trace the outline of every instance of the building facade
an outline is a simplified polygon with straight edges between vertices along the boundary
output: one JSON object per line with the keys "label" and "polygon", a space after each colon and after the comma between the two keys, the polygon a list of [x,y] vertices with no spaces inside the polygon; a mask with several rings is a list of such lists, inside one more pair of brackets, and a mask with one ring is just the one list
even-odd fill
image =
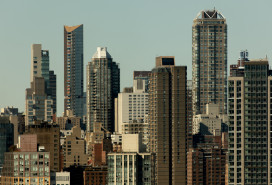
{"label": "building facade", "polygon": [[57,172],[60,171],[60,129],[58,125],[55,125],[49,124],[46,122],[42,122],[42,123],[28,126],[25,134],[36,134],[37,136],[37,142],[39,146],[44,146],[45,150],[46,151],[50,153],[50,170],[53,171]]}
{"label": "building facade", "polygon": [[206,104],[211,103],[215,103],[220,105],[220,113],[226,113],[227,109],[227,26],[225,17],[218,11],[214,9],[215,10],[201,11],[193,21],[192,32],[192,68],[193,72],[192,76],[193,86],[193,106],[194,114],[205,113]]}
{"label": "building facade", "polygon": [[216,104],[210,103],[206,105],[206,114],[198,114],[193,116],[193,134],[197,134],[199,133],[203,135],[221,135],[221,132],[226,132],[229,130],[226,130],[227,126],[227,120],[228,122],[227,115],[225,114],[221,114],[220,115],[219,110],[220,109],[219,104]]}
{"label": "building facade", "polygon": [[94,123],[98,122],[103,124],[103,127],[109,131],[114,131],[114,100],[118,95],[120,91],[120,70],[118,64],[114,62],[111,56],[107,51],[107,47],[98,47],[96,52],[92,58],[91,62],[88,63],[87,70],[87,131],[89,132],[93,131]]}
{"label": "building facade", "polygon": [[50,185],[50,160],[49,153],[47,152],[8,152],[6,153],[5,154],[5,163],[3,169],[1,180],[1,183],[7,185],[29,184],[36,185]]}
{"label": "building facade", "polygon": [[121,133],[122,131],[122,125],[128,123],[134,122],[138,120],[145,120],[146,115],[148,115],[148,94],[145,89],[146,89],[146,84],[145,86],[146,81],[142,79],[138,79],[133,81],[133,92],[122,91],[124,92],[118,94],[118,98],[115,101],[117,105],[115,111],[115,119],[117,120],[115,124],[115,132]]}
{"label": "building facade", "polygon": [[68,110],[73,110],[74,114],[79,117],[83,117],[83,87],[84,83],[83,76],[84,72],[83,67],[83,24],[75,26],[64,26],[64,97],[65,95],[64,104],[64,113]]}
{"label": "building facade", "polygon": [[192,134],[193,130],[193,105],[192,92],[193,94],[192,89],[192,80],[187,80],[187,99],[186,97],[187,101],[187,137],[186,135],[187,139],[187,151],[190,147],[191,149],[193,145],[193,135],[192,137],[193,133]]}
{"label": "building facade", "polygon": [[42,45],[40,44],[32,44],[31,49],[31,82],[33,82],[35,77],[43,77],[45,82],[45,92],[48,97],[49,98],[53,100],[53,114],[56,114],[56,76],[52,70],[50,72],[50,69],[49,50],[42,50]]}
{"label": "building facade", "polygon": [[57,117],[57,122],[56,122],[60,127],[61,130],[69,130],[73,128],[71,127],[77,126],[81,127],[81,117],[76,117],[73,113],[72,111],[67,111],[66,114],[65,114],[61,117]]}
{"label": "building facade", "polygon": [[84,170],[83,175],[84,181],[84,185],[106,185],[107,183],[107,170],[108,172],[107,166],[100,166],[98,167],[89,167]]}
{"label": "building facade", "polygon": [[10,123],[8,117],[0,117],[0,176],[1,174],[1,170],[3,166],[4,162],[4,156],[5,152],[8,152],[9,147],[13,145],[14,143],[14,128],[13,124]]}
{"label": "building facade", "polygon": [[121,133],[124,134],[137,134],[141,133],[141,135],[143,143],[144,144],[147,146],[149,142],[149,134],[148,130],[149,128],[149,124],[147,123],[142,122],[144,121],[133,121],[135,122],[131,122],[122,124],[122,129]]}
{"label": "building facade", "polygon": [[25,124],[26,126],[35,124],[35,121],[43,121],[52,122],[53,120],[53,100],[49,97],[47,95],[45,89],[45,81],[43,77],[35,77],[33,81],[32,83],[31,81],[31,88],[26,89],[25,118]]}
{"label": "building facade", "polygon": [[64,143],[62,147],[62,149],[64,156],[64,168],[67,168],[74,165],[86,165],[87,163],[88,157],[86,154],[86,142],[85,140],[81,138],[81,131],[80,127],[76,126],[72,128],[72,133],[71,135],[67,135],[64,141]]}
{"label": "building facade", "polygon": [[155,153],[156,157],[155,180],[155,184],[170,184],[174,185],[181,184],[186,184],[186,154],[187,142],[186,138],[187,132],[187,117],[186,102],[187,70],[187,66],[175,66],[175,57],[163,57],[156,57],[156,66],[150,75],[149,90],[149,133],[150,135],[148,148],[150,153]]}
{"label": "building facade", "polygon": [[63,171],[61,172],[51,172],[50,175],[50,185],[70,185],[70,172]]}
{"label": "building facade", "polygon": [[149,76],[151,72],[152,71],[134,71],[133,74],[133,80],[144,80],[145,82],[145,92],[149,93],[148,92],[148,88]]}
{"label": "building facade", "polygon": [[204,149],[198,148],[192,149],[192,148],[188,150],[187,159],[187,185],[225,185],[225,177],[226,155],[226,150],[222,150],[221,148],[212,148]]}
{"label": "building facade", "polygon": [[245,61],[239,72],[233,72],[228,81],[228,102],[229,124],[229,139],[228,180],[228,185],[242,185],[249,184],[260,185],[271,184],[271,113],[271,86],[272,82],[271,71],[269,71],[269,64],[267,59],[261,59],[257,60],[253,60]]}
{"label": "building facade", "polygon": [[49,50],[42,50],[42,44],[33,44],[31,48],[31,87],[26,89],[25,108],[25,125],[32,125],[36,121],[43,121],[52,122],[56,115],[56,76],[53,71],[49,70]]}
{"label": "building facade", "polygon": [[149,153],[126,152],[121,152],[123,153],[109,153],[107,157],[108,163],[107,161],[108,167],[108,185],[126,184],[139,185],[149,185],[154,183],[154,175],[152,175],[154,171],[153,168],[154,160],[153,162],[154,156]]}

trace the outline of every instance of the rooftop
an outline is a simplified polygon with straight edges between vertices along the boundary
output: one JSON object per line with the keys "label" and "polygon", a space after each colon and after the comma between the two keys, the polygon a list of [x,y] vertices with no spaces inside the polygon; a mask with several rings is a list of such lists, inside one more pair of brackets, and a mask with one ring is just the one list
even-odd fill
{"label": "rooftop", "polygon": [[79,24],[81,25],[71,26],[67,26],[65,25],[64,27],[67,32],[71,32],[80,27],[81,26],[83,26],[83,24]]}
{"label": "rooftop", "polygon": [[214,10],[203,10],[198,13],[195,19],[225,19],[224,15],[217,10],[213,9]]}
{"label": "rooftop", "polygon": [[93,56],[92,58],[113,58],[111,56],[107,51],[107,47],[97,47],[97,51],[96,52]]}

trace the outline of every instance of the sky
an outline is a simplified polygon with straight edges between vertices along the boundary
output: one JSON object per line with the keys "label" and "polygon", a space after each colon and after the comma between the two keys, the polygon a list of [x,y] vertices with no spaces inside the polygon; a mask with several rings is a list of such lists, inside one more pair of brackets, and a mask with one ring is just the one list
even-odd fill
{"label": "sky", "polygon": [[[37,0],[0,0],[0,108],[8,106],[18,107],[22,113],[25,108],[25,89],[30,87],[31,44],[42,44],[42,48],[50,51],[50,69],[55,71],[57,75],[57,111],[59,116],[63,113],[64,87],[64,47],[63,42],[64,38],[64,25],[72,25],[84,24],[84,65],[86,70],[86,66],[95,52],[97,47],[106,47],[113,58],[119,64],[121,72],[121,92],[124,87],[133,85],[133,70],[151,70],[155,65],[155,56],[175,56],[176,65],[186,65],[188,79],[192,78],[192,26],[193,20],[200,11],[217,8],[226,18],[228,26],[228,65],[236,63],[240,50],[248,49],[250,58],[272,58],[272,17],[271,10],[272,0],[185,0],[99,0],[49,0],[45,1]],[[86,87],[86,72],[83,81]]]}

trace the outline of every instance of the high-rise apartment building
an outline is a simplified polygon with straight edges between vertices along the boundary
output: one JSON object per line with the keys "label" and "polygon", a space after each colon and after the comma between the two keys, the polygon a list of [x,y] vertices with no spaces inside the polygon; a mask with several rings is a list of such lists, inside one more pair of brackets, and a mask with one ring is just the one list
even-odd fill
{"label": "high-rise apartment building", "polygon": [[26,100],[25,112],[26,116],[25,117],[25,124],[28,125],[34,124],[35,121],[46,121],[50,122],[53,121],[56,115],[56,76],[53,71],[49,70],[49,50],[42,50],[42,44],[33,44],[31,48],[31,87],[26,90],[26,95],[25,102]]}
{"label": "high-rise apartment building", "polygon": [[193,21],[192,32],[192,50],[193,88],[193,106],[194,114],[205,113],[206,104],[211,103],[220,104],[220,113],[226,113],[227,107],[227,26],[225,17],[217,10],[209,10],[207,11],[201,11]]}
{"label": "high-rise apartment building", "polygon": [[146,116],[147,114],[148,116],[148,94],[146,91],[146,80],[142,79],[136,79],[138,80],[133,80],[133,91],[131,92],[127,92],[125,87],[123,92],[118,94],[118,98],[115,99],[115,132],[121,133],[123,124],[138,120],[144,120]]}
{"label": "high-rise apartment building", "polygon": [[83,67],[83,24],[75,26],[64,26],[64,97],[65,95],[64,104],[64,113],[68,110],[73,110],[74,114],[79,117],[83,117],[83,72],[84,74]]}
{"label": "high-rise apartment building", "polygon": [[120,91],[120,70],[118,64],[114,62],[111,56],[107,51],[107,47],[98,47],[96,52],[92,58],[91,62],[88,63],[87,70],[87,131],[89,132],[93,131],[94,123],[98,122],[102,123],[104,128],[110,131],[114,131],[114,100],[118,95]]}
{"label": "high-rise apartment building", "polygon": [[150,75],[149,90],[149,132],[150,136],[149,141],[149,152],[155,153],[156,157],[155,180],[155,184],[170,184],[175,185],[182,184],[186,184],[186,144],[187,117],[186,102],[187,70],[187,66],[175,66],[175,57],[163,57],[156,57],[156,66],[152,71]]}
{"label": "high-rise apartment building", "polygon": [[45,88],[45,92],[48,97],[49,98],[53,100],[53,112],[55,115],[56,111],[56,76],[52,70],[50,72],[49,68],[50,64],[49,55],[49,51],[47,50],[42,50],[42,45],[40,44],[32,44],[31,49],[31,82],[33,82],[35,77],[42,77],[44,78]]}
{"label": "high-rise apartment building", "polygon": [[271,72],[269,69],[269,64],[267,59],[260,59],[254,60],[245,61],[243,65],[240,67],[239,72],[232,71],[232,75],[228,79],[228,103],[229,125],[229,138],[228,181],[228,185],[264,185],[271,184],[272,181],[271,176],[271,102],[272,96],[271,91],[272,79]]}

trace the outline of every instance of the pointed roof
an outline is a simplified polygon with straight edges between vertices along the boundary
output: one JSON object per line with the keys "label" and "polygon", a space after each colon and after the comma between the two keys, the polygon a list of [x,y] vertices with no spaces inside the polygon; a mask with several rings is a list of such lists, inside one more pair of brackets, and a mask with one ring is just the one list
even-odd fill
{"label": "pointed roof", "polygon": [[65,25],[64,27],[67,32],[71,32],[80,27],[81,26],[83,26],[83,24],[79,24],[81,25],[71,26],[67,26]]}
{"label": "pointed roof", "polygon": [[107,47],[97,47],[97,51],[96,52],[93,56],[92,58],[113,58],[111,56],[107,51]]}
{"label": "pointed roof", "polygon": [[203,10],[197,14],[196,18],[194,19],[225,19],[224,15],[217,10],[215,9],[211,10]]}

